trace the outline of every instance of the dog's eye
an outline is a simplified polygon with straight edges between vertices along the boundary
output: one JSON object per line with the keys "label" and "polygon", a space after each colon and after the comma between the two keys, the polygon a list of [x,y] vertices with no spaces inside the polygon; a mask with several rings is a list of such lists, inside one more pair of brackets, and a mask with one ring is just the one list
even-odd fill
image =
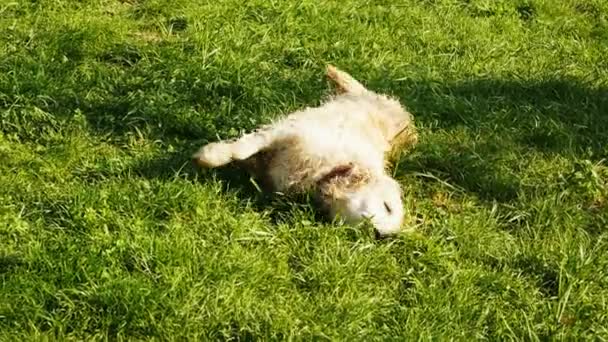
{"label": "dog's eye", "polygon": [[390,214],[392,213],[392,211],[389,205],[385,202],[384,201],[384,206],[387,212]]}

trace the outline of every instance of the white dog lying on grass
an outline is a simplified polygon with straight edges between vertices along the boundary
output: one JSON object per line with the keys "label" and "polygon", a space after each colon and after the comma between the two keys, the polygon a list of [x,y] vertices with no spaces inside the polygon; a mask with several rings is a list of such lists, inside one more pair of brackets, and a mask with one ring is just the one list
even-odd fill
{"label": "white dog lying on grass", "polygon": [[286,193],[300,193],[312,191],[330,216],[352,224],[367,220],[371,221],[378,235],[383,236],[400,232],[404,217],[401,187],[387,172],[388,160],[405,149],[413,146],[418,141],[411,115],[395,99],[370,91],[348,74],[330,65],[327,69],[327,76],[336,83],[338,93],[319,107],[304,109],[234,140],[214,142],[203,146],[193,157],[195,162],[202,167],[213,168],[235,161],[241,162],[272,191]]}

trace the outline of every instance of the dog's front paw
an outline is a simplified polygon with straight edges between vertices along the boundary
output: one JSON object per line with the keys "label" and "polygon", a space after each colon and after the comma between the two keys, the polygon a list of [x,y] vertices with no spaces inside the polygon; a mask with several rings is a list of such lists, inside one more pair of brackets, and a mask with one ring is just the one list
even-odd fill
{"label": "dog's front paw", "polygon": [[213,168],[221,166],[231,162],[232,160],[232,150],[231,145],[223,142],[218,142],[214,143],[211,143],[204,146],[196,153],[193,156],[193,161],[197,164],[202,167],[209,168]]}

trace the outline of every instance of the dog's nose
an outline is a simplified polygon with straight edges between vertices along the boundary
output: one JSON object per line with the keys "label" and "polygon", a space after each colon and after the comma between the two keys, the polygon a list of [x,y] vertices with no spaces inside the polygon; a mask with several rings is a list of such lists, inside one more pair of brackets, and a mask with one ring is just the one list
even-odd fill
{"label": "dog's nose", "polygon": [[389,238],[390,236],[390,234],[383,234],[377,229],[375,229],[374,232],[375,232],[375,236],[376,240],[384,240]]}
{"label": "dog's nose", "polygon": [[398,235],[401,230],[401,224],[396,222],[383,222],[381,223],[376,224],[378,225],[374,225],[375,231],[375,233],[377,237],[386,238],[393,236]]}

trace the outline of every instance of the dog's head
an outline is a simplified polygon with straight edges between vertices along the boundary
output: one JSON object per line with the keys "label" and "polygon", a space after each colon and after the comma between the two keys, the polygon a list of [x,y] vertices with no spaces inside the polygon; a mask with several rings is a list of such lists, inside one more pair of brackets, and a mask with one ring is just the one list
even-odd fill
{"label": "dog's head", "polygon": [[378,176],[369,174],[352,164],[337,166],[320,180],[319,186],[323,203],[331,217],[338,217],[351,224],[356,224],[366,220],[371,222],[379,236],[385,236],[398,233],[401,229],[404,216],[401,188],[397,181],[385,174]]}

